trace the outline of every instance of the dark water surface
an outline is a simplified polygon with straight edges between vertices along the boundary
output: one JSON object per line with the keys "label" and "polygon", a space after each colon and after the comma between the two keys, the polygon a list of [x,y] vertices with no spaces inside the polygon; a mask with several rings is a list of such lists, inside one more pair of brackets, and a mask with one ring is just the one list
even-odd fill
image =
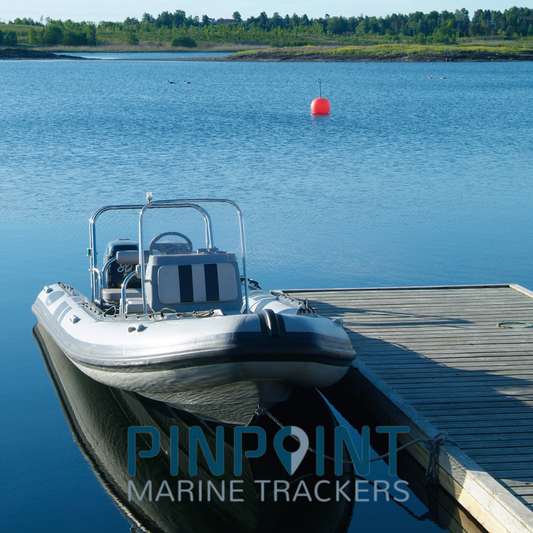
{"label": "dark water surface", "polygon": [[123,59],[132,60],[130,59],[139,60],[171,60],[187,58],[193,59],[197,59],[199,56],[203,58],[208,57],[210,58],[230,55],[230,53],[224,52],[205,52],[201,53],[195,52],[100,52],[76,52],[74,53],[66,53],[60,55],[67,55],[77,57],[82,57],[90,59],[123,60]]}
{"label": "dark water surface", "polygon": [[[247,228],[249,274],[267,289],[499,283],[514,282],[533,289],[532,209],[533,175],[533,63],[422,64],[239,63],[127,61],[123,62],[1,61],[0,66],[0,224],[5,282],[2,310],[2,346],[0,384],[0,472],[3,487],[0,508],[1,523],[6,531],[64,532],[127,531],[129,526],[95,477],[73,439],[31,332],[35,320],[29,308],[44,285],[61,280],[88,293],[88,218],[101,205],[142,201],[149,189],[156,199],[186,197],[229,197],[241,205]],[[384,502],[355,504],[349,531],[437,531],[437,526],[417,520],[397,504]],[[317,78],[333,109],[328,117],[312,117],[308,106],[317,93]],[[423,515],[426,509],[412,496],[407,503],[413,514]],[[373,479],[388,479],[386,466],[374,464]]]}

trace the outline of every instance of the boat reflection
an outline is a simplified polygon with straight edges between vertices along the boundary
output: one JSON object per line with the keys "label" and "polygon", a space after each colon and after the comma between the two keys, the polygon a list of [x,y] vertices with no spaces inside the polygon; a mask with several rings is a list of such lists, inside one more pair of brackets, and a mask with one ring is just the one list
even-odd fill
{"label": "boat reflection", "polygon": [[[316,476],[316,457],[308,451],[294,475],[290,476],[274,451],[273,438],[280,428],[269,416],[260,416],[252,423],[264,428],[267,438],[266,452],[258,458],[242,457],[242,473],[238,477],[234,473],[233,427],[224,427],[224,474],[214,477],[202,452],[198,451],[198,472],[192,477],[188,471],[188,443],[189,427],[200,427],[214,455],[216,424],[133,393],[112,388],[92,380],[73,365],[53,341],[44,328],[36,325],[33,331],[70,428],[78,445],[103,487],[132,526],[132,531],[162,532],[187,531],[275,532],[294,530],[295,519],[301,532],[342,532],[348,530],[353,512],[353,483],[348,483],[344,490],[351,498],[334,498],[334,482],[339,481],[341,485],[353,479],[352,468],[345,467],[346,472],[338,477],[333,474],[333,463],[325,465],[325,475]],[[333,456],[333,430],[337,423],[327,404],[316,390],[295,388],[290,400],[272,409],[272,414],[285,426],[293,425],[302,428],[310,438],[310,448],[315,448],[314,436],[317,425],[325,428],[324,453]],[[128,429],[132,426],[148,426],[156,429],[160,436],[160,451],[153,457],[137,460],[135,476],[128,476]],[[177,427],[180,438],[178,476],[172,476],[170,471],[171,427]],[[319,502],[315,497],[308,498],[301,492],[303,479],[311,494],[318,481],[330,481],[321,485]],[[257,449],[256,435],[245,435],[243,442],[244,452]],[[223,500],[214,493],[208,502],[206,490],[209,483],[219,491],[225,486],[226,493]],[[227,493],[232,480],[239,480],[236,501],[232,501]],[[284,493],[276,493],[272,488],[275,480],[286,482],[288,501]],[[179,502],[177,488],[180,481],[193,489],[182,493],[183,498]],[[152,487],[152,497],[138,497],[149,481]],[[286,438],[282,446],[290,452],[299,445]],[[149,448],[150,440],[148,436],[141,449]],[[257,483],[258,480],[269,480],[266,484]],[[132,490],[132,479],[138,494]],[[296,490],[301,495],[293,499]]]}

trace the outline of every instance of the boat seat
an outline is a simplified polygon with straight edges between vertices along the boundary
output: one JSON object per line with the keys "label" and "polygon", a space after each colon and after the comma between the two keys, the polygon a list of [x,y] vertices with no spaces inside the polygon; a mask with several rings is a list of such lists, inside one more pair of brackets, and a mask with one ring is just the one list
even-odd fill
{"label": "boat seat", "polygon": [[[118,304],[121,299],[121,288],[102,288],[101,292],[103,300],[109,303],[113,303]],[[127,299],[142,298],[141,289],[132,288],[128,288],[126,292]]]}
{"label": "boat seat", "polygon": [[203,254],[156,255],[150,256],[146,270],[146,292],[148,305],[156,312],[169,306],[177,311],[198,311],[216,308],[225,311],[240,311],[242,304],[242,295],[239,270],[234,254],[227,253]]}
{"label": "boat seat", "polygon": [[143,302],[142,298],[128,298],[126,299],[125,310],[125,314],[131,314],[135,313],[139,314],[143,313]]}

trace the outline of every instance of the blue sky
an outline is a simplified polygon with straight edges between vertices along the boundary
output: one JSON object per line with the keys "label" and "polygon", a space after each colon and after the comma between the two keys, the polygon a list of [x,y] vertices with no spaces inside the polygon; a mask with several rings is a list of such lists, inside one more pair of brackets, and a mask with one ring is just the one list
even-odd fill
{"label": "blue sky", "polygon": [[213,18],[231,18],[234,11],[239,11],[244,19],[264,11],[270,16],[277,11],[282,15],[295,13],[315,18],[328,14],[332,16],[337,15],[350,16],[363,14],[370,16],[383,16],[394,13],[408,13],[416,11],[426,12],[447,10],[452,11],[463,8],[467,8],[472,16],[476,9],[490,9],[503,11],[515,5],[528,6],[527,2],[517,3],[513,1],[497,0],[407,0],[403,1],[393,0],[377,0],[372,3],[367,1],[353,0],[236,0],[222,2],[214,0],[180,0],[176,1],[162,0],[49,0],[45,3],[41,0],[19,0],[15,2],[5,0],[0,3],[0,20],[6,22],[17,17],[30,17],[38,21],[41,16],[55,19],[98,22],[102,20],[123,21],[127,16],[140,18],[145,11],[155,16],[164,11],[173,12],[178,9],[184,10],[188,15],[201,16],[205,14]]}

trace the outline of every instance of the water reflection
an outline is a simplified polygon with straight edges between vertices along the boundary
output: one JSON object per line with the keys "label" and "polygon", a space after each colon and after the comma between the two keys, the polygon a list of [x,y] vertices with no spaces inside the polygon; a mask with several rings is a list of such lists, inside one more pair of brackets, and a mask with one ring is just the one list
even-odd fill
{"label": "water reflection", "polygon": [[[397,460],[398,474],[401,479],[406,481],[413,496],[406,504],[397,503],[410,517],[405,531],[421,531],[426,532],[444,530],[456,533],[487,533],[486,529],[455,500],[442,486],[428,482],[425,469],[407,452],[398,452]],[[363,402],[364,393],[355,389],[349,378],[345,377],[334,386],[321,390],[334,409],[339,409],[339,417],[345,417],[344,423],[358,430],[366,426],[370,428],[371,433],[370,438],[373,448],[377,454],[384,454],[388,452],[389,446],[387,435],[375,431],[376,427],[382,425],[384,415],[376,405],[368,401]],[[413,503],[414,498],[422,503],[425,508],[424,512],[420,512]]]}
{"label": "water reflection", "polygon": [[[133,531],[165,532],[182,531],[208,531],[257,532],[284,531],[297,520],[299,530],[309,532],[343,532],[349,529],[354,503],[354,484],[349,482],[343,490],[350,498],[335,498],[335,482],[353,481],[352,467],[346,467],[342,476],[335,477],[332,464],[325,464],[325,476],[317,477],[314,455],[307,453],[293,477],[289,475],[275,454],[272,440],[279,428],[272,419],[263,416],[254,422],[265,430],[267,437],[266,453],[257,458],[242,457],[242,475],[234,476],[234,445],[232,428],[224,428],[224,474],[214,477],[202,452],[198,453],[198,472],[194,477],[188,474],[189,428],[196,426],[201,428],[211,450],[215,450],[215,425],[188,413],[172,409],[165,404],[149,400],[131,393],[108,387],[92,380],[72,365],[46,332],[37,325],[34,329],[34,334],[74,438],[98,479],[117,507],[130,523]],[[337,423],[329,408],[317,391],[308,389],[294,389],[291,400],[271,411],[285,425],[298,425],[308,434],[311,448],[317,448],[314,440],[315,428],[320,425],[325,428],[325,455],[333,455],[333,430]],[[132,426],[148,426],[158,430],[161,440],[160,452],[153,457],[137,460],[135,477],[128,476],[128,428]],[[171,427],[177,427],[179,436],[179,471],[176,477],[170,475]],[[328,480],[320,487],[320,496],[324,501],[299,497],[292,501],[303,480],[307,487],[314,487],[320,480]],[[285,501],[285,494],[272,491],[274,479],[288,482],[289,501]],[[244,451],[257,449],[257,438],[253,435],[244,436],[243,443]],[[139,496],[150,480],[152,487],[152,498]],[[232,502],[228,491],[232,480],[239,480]],[[137,438],[139,449],[148,450],[151,444],[149,436],[145,442]],[[284,448],[291,450],[291,443],[284,442]],[[271,483],[258,484],[257,480],[267,480]],[[211,489],[211,498],[207,494],[208,485]],[[128,483],[133,480],[135,489]]]}

